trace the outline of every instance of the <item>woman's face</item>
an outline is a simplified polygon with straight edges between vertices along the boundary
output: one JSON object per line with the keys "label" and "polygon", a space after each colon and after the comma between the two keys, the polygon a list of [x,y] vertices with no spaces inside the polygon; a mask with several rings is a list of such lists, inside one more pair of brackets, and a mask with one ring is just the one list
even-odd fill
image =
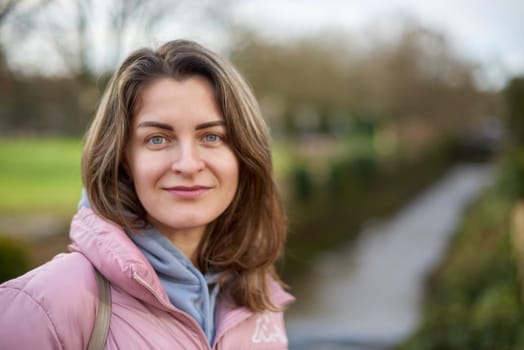
{"label": "woman's face", "polygon": [[239,168],[238,161],[228,142],[224,118],[217,103],[211,83],[205,78],[198,76],[192,76],[181,81],[165,78],[154,81],[143,90],[139,106],[133,118],[129,142],[126,153],[127,165],[134,183],[137,195],[148,215],[148,220],[162,233],[172,240],[182,233],[191,233],[200,238],[206,226],[224,212],[231,202],[237,189]]}

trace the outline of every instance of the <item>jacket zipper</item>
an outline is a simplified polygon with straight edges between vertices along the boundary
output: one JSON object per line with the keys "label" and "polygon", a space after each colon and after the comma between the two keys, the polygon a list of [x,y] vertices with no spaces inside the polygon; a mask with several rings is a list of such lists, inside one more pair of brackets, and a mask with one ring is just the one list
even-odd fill
{"label": "jacket zipper", "polygon": [[140,284],[144,287],[165,307],[172,312],[179,314],[179,316],[183,316],[186,319],[196,332],[201,342],[202,342],[205,349],[211,350],[209,343],[209,341],[198,323],[191,317],[183,311],[179,310],[175,308],[170,304],[166,303],[154,289],[148,285],[146,281],[140,277],[141,276],[133,270],[133,278]]}
{"label": "jacket zipper", "polygon": [[[199,338],[204,345],[205,349],[210,350],[216,349],[219,339],[227,333],[228,331],[253,315],[252,313],[246,310],[238,310],[233,312],[229,319],[226,319],[227,323],[220,333],[215,334],[212,346],[210,346],[209,341],[198,323],[193,318],[183,311],[175,308],[170,304],[166,303],[160,296],[155,289],[149,286],[145,280],[141,278],[137,272],[133,271],[133,278],[144,287],[165,307],[169,310],[185,318],[196,331]],[[288,304],[288,302],[280,301],[284,304]]]}

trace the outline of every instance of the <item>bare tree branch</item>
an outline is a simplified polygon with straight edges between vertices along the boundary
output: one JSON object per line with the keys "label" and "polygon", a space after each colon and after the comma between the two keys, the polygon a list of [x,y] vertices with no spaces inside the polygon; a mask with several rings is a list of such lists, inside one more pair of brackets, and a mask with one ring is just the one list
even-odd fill
{"label": "bare tree branch", "polygon": [[16,0],[3,0],[1,1],[0,2],[0,26],[1,26],[10,13],[14,10],[15,6],[20,2]]}
{"label": "bare tree branch", "polygon": [[[33,38],[38,38],[39,44],[45,43],[45,49],[52,52],[63,61],[63,70],[73,75],[89,79],[116,67],[126,50],[140,42],[148,41],[157,36],[158,30],[162,25],[176,23],[181,17],[176,14],[184,11],[184,17],[203,24],[196,27],[216,27],[222,32],[227,31],[227,21],[224,14],[231,0],[218,2],[207,0],[200,2],[190,2],[186,0],[106,0],[0,0],[7,12],[12,11],[10,6],[16,2],[16,18],[20,20],[22,30],[10,32],[9,40],[11,49],[24,44],[22,33],[28,33]],[[25,1],[39,6],[17,6]],[[25,9],[30,7],[31,11]]]}

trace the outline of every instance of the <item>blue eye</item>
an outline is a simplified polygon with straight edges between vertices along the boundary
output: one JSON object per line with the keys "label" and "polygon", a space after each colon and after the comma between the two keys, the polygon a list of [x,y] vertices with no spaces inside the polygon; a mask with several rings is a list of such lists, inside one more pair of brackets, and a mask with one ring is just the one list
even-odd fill
{"label": "blue eye", "polygon": [[204,136],[204,140],[207,142],[211,142],[212,143],[216,142],[220,140],[220,137],[218,135],[214,134],[208,134]]}
{"label": "blue eye", "polygon": [[154,145],[160,145],[164,143],[165,142],[165,138],[161,136],[154,136],[150,138],[149,138],[148,142]]}

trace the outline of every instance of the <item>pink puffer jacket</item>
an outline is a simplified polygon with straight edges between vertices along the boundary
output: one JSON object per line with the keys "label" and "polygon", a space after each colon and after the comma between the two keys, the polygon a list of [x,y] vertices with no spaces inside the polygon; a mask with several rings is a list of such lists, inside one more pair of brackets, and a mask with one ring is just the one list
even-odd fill
{"label": "pink puffer jacket", "polygon": [[[15,279],[0,285],[0,349],[85,349],[94,324],[98,295],[93,265],[111,282],[112,312],[106,349],[232,349],[287,349],[287,340],[281,312],[252,313],[246,308],[233,306],[227,297],[220,297],[217,303],[215,319],[216,336],[212,348],[200,327],[190,316],[173,306],[152,267],[136,246],[118,226],[103,220],[87,208],[82,208],[73,220],[70,234],[72,241],[69,253],[59,255],[49,262]],[[277,306],[285,306],[294,300],[276,282],[270,281],[271,299]]]}

